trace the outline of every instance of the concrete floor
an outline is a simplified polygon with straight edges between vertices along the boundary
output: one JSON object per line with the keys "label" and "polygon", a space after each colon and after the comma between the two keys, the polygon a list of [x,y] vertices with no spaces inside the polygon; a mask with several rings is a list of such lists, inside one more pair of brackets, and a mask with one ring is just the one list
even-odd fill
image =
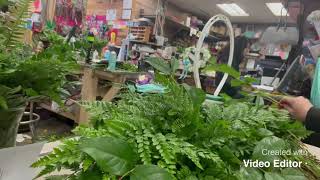
{"label": "concrete floor", "polygon": [[51,142],[59,140],[62,138],[67,137],[73,136],[72,132],[71,132],[74,127],[74,125],[73,121],[66,119],[48,111],[44,110],[37,110],[37,112],[40,116],[40,121],[37,123],[36,128],[36,132],[37,138],[34,140],[31,139],[32,136],[30,131],[28,131],[28,125],[22,128],[27,130],[25,131],[20,131],[18,137],[19,141],[24,141],[22,142],[17,142],[17,146],[23,145],[30,144],[34,142],[44,141]]}

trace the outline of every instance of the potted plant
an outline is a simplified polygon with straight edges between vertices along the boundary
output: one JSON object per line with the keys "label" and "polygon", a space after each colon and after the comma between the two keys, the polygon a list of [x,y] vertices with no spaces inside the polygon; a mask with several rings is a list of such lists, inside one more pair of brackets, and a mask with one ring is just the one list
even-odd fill
{"label": "potted plant", "polygon": [[14,146],[18,127],[27,103],[31,99],[35,99],[41,97],[48,97],[55,101],[59,102],[61,89],[66,81],[65,76],[75,70],[77,66],[74,56],[70,56],[73,52],[68,49],[64,52],[69,56],[64,56],[60,54],[56,55],[52,49],[44,50],[41,52],[34,53],[31,47],[21,42],[25,30],[24,28],[25,18],[29,16],[28,9],[32,0],[19,0],[9,4],[9,12],[1,13],[0,24],[0,148],[9,147]]}

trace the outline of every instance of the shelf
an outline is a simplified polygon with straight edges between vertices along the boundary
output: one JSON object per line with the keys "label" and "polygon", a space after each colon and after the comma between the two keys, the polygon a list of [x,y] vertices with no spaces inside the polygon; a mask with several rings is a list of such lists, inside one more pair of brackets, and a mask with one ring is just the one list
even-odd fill
{"label": "shelf", "polygon": [[[165,21],[172,24],[170,25],[177,25],[181,27],[183,29],[188,30],[191,28],[183,24],[172,19],[172,17],[168,16],[167,15]],[[149,16],[144,16],[145,18],[154,19],[157,17],[153,15],[147,15]]]}
{"label": "shelf", "polygon": [[54,110],[48,105],[44,103],[40,103],[39,105],[40,107],[49,111],[55,113],[64,117],[75,121],[76,123],[77,121],[77,120],[76,116],[69,112],[62,111],[58,111]]}
{"label": "shelf", "polygon": [[155,46],[161,47],[163,47],[155,43],[147,42],[136,40],[130,40],[130,42],[141,44],[143,44]]}

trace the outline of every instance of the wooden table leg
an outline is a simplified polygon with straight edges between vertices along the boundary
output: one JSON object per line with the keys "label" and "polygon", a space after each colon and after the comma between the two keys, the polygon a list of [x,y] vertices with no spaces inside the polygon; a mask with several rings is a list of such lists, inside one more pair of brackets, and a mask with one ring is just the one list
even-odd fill
{"label": "wooden table leg", "polygon": [[[94,75],[94,70],[93,70],[90,68],[84,68],[84,75],[82,81],[83,85],[82,86],[81,97],[82,101],[90,101],[88,102],[96,101],[97,91],[98,82],[98,78]],[[88,124],[89,122],[89,113],[84,109],[86,108],[81,107],[80,109],[79,122],[77,123],[82,124]]]}
{"label": "wooden table leg", "polygon": [[108,102],[112,101],[119,92],[121,89],[122,84],[125,83],[126,79],[125,77],[120,77],[118,81],[111,86],[113,87],[111,87],[103,98],[103,101],[108,101]]}

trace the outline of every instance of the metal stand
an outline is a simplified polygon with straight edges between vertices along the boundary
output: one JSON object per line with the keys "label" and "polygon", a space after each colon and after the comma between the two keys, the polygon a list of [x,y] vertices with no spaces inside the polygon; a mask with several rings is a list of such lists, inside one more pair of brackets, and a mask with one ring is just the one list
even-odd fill
{"label": "metal stand", "polygon": [[[224,22],[227,25],[230,38],[230,50],[228,64],[230,66],[232,65],[234,52],[234,33],[232,25],[228,17],[220,14],[219,15],[213,16],[207,23],[202,31],[196,47],[196,52],[194,62],[193,73],[194,71],[194,78],[196,85],[197,88],[201,88],[201,84],[199,71],[200,65],[200,57],[201,49],[203,45],[204,39],[209,35],[211,27],[217,22],[220,21]],[[229,75],[225,73],[221,81],[214,94],[214,96],[218,96],[220,93]]]}
{"label": "metal stand", "polygon": [[36,124],[40,119],[40,116],[38,114],[34,113],[33,114],[34,104],[32,101],[30,104],[30,112],[24,112],[24,116],[29,116],[29,121],[26,121],[20,122],[20,125],[29,125],[30,131],[31,131],[32,139],[33,141],[37,139]]}

